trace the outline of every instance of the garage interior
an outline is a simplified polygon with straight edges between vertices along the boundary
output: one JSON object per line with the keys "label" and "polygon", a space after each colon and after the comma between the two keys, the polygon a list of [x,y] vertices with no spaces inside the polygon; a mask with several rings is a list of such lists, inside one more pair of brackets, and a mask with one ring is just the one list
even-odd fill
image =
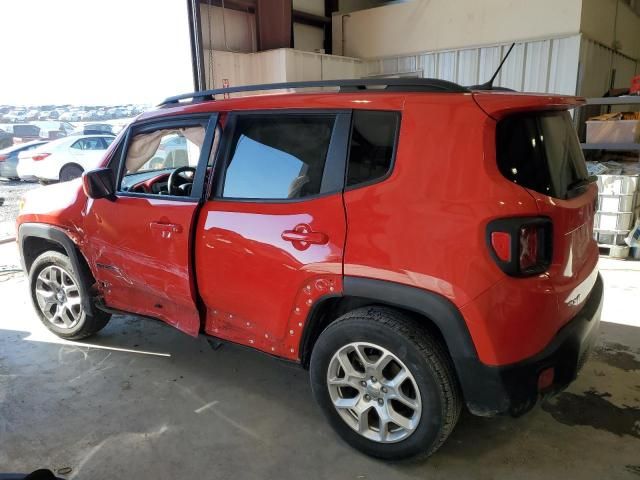
{"label": "garage interior", "polygon": [[[132,478],[276,478],[361,479],[462,478],[489,479],[523,478],[638,479],[640,471],[640,239],[632,239],[634,229],[640,229],[640,126],[631,137],[615,137],[615,121],[640,120],[640,93],[628,95],[640,73],[640,0],[539,0],[535,2],[422,0],[392,1],[360,0],[187,0],[195,90],[285,82],[366,78],[436,78],[464,85],[479,85],[492,75],[512,43],[516,43],[494,85],[520,91],[585,96],[587,104],[572,115],[591,173],[600,176],[601,198],[595,236],[601,248],[600,269],[606,290],[598,344],[575,383],[521,418],[481,418],[465,413],[451,437],[438,453],[426,461],[383,462],[358,453],[335,435],[313,402],[307,372],[299,367],[232,344],[211,345],[205,338],[192,338],[153,320],[118,314],[99,335],[82,342],[63,341],[44,329],[34,312],[14,241],[0,242],[0,287],[4,307],[0,320],[0,471],[29,471],[45,466],[67,479]],[[623,196],[632,198],[624,211],[603,202]],[[613,177],[636,178],[634,185],[620,191]]]}

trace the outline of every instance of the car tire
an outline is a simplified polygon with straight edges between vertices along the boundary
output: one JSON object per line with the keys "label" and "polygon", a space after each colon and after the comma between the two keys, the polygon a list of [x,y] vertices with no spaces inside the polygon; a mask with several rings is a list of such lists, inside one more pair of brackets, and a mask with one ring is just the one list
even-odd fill
{"label": "car tire", "polygon": [[[419,323],[404,313],[390,308],[376,306],[360,308],[344,315],[330,325],[322,332],[313,348],[310,365],[311,386],[315,398],[329,422],[341,437],[358,450],[375,457],[392,460],[418,456],[427,457],[434,453],[445,441],[457,423],[461,410],[461,394],[450,358],[442,344]],[[387,365],[383,369],[371,367],[378,360]]]}
{"label": "car tire", "polygon": [[111,315],[95,308],[95,315],[89,315],[82,306],[79,286],[81,281],[74,270],[68,257],[56,251],[47,251],[36,258],[31,267],[28,277],[32,301],[41,321],[51,332],[64,339],[76,340],[88,337],[95,334],[107,325]]}
{"label": "car tire", "polygon": [[65,182],[81,177],[84,171],[84,169],[78,165],[73,164],[69,164],[62,167],[62,168],[59,174],[59,178],[61,182]]}

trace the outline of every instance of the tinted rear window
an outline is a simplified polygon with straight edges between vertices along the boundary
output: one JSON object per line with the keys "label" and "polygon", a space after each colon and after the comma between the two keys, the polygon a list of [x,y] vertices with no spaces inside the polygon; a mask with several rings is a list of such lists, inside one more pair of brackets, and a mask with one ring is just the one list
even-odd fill
{"label": "tinted rear window", "polygon": [[499,122],[497,128],[497,160],[500,171],[506,178],[522,186],[556,198],[566,199],[573,194],[572,187],[588,177],[583,154],[568,112],[544,113],[509,116]]}

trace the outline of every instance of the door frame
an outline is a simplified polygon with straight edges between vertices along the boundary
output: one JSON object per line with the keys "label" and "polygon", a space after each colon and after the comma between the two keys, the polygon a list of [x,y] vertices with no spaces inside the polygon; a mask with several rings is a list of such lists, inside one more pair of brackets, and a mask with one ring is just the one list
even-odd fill
{"label": "door frame", "polygon": [[[214,137],[219,116],[219,112],[206,112],[208,113],[178,115],[168,118],[154,118],[134,123],[129,126],[123,139],[122,148],[118,153],[119,157],[111,160],[116,162],[117,168],[115,172],[116,184],[116,196],[140,198],[164,199],[177,201],[201,203],[203,199],[206,173],[213,146]],[[133,137],[138,134],[150,132],[166,128],[177,128],[197,125],[199,124],[205,128],[205,135],[194,177],[191,195],[187,196],[165,195],[160,195],[152,193],[130,192],[124,192],[119,190],[124,173],[126,159],[129,147]]]}
{"label": "door frame", "polygon": [[[345,186],[351,131],[352,109],[315,109],[308,109],[245,110],[229,112],[226,121],[215,157],[214,164],[214,173],[210,179],[212,183],[211,194],[207,200],[213,200],[223,202],[257,203],[290,203],[303,202],[344,191]],[[335,121],[327,154],[321,184],[321,188],[318,194],[300,198],[282,199],[236,198],[224,198],[222,194],[226,170],[230,160],[232,144],[239,118],[250,116],[266,117],[271,116],[298,115],[304,114],[321,115],[335,115]]]}

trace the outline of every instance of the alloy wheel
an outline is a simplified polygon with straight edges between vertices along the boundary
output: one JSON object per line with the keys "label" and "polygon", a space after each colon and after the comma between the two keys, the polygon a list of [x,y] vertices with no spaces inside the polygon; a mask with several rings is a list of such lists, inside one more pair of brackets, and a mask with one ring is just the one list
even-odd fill
{"label": "alloy wheel", "polygon": [[45,318],[55,326],[60,329],[71,329],[75,327],[81,319],[82,311],[80,293],[76,282],[72,275],[60,267],[55,265],[49,265],[40,272],[37,278],[35,288],[35,294],[38,305]]}
{"label": "alloy wheel", "polygon": [[394,443],[404,440],[412,434],[418,426],[422,410],[421,396],[415,379],[404,363],[395,355],[383,347],[371,343],[361,342],[353,342],[342,347],[332,356],[327,373],[327,384],[331,400],[340,417],[354,430],[367,439],[382,443]]}

